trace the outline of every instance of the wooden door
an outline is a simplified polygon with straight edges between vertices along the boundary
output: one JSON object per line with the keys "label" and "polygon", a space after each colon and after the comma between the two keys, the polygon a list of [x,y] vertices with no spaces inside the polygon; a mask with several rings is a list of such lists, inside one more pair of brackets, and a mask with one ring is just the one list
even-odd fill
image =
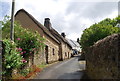
{"label": "wooden door", "polygon": [[48,65],[48,46],[46,44],[45,49],[45,50],[46,62]]}

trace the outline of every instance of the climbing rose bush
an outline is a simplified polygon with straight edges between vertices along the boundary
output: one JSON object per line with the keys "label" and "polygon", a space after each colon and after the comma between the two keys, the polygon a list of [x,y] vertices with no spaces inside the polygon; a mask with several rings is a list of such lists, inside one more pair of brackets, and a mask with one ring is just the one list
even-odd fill
{"label": "climbing rose bush", "polygon": [[[44,42],[45,38],[44,40],[37,31],[29,30],[31,29],[26,29],[22,27],[21,26],[19,23],[15,22],[14,27],[14,42],[12,42],[9,40],[10,34],[10,20],[8,16],[7,15],[3,21],[0,21],[0,22],[2,25],[2,37],[5,48],[2,50],[5,50],[4,54],[3,52],[4,55],[2,59],[3,61],[4,72],[2,73],[5,75],[11,75],[13,69],[22,67],[26,64],[28,63],[27,60],[26,56],[27,57],[32,55],[30,54],[38,54],[38,52],[42,50],[44,47]],[[1,27],[0,29],[1,31]]]}
{"label": "climbing rose bush", "polygon": [[[29,30],[31,29],[26,29],[22,27],[21,26],[19,23],[15,22],[14,27],[15,28],[14,31],[14,40],[17,45],[17,52],[18,50],[23,57],[27,57],[32,54],[37,54],[38,52],[39,51],[43,49],[44,47],[44,41],[45,39],[41,37],[39,33],[37,31]],[[9,38],[10,36],[11,35],[7,32],[10,32],[10,22],[9,17],[5,17],[5,18],[2,23],[3,27],[2,28],[2,34],[3,40],[5,38]]]}
{"label": "climbing rose bush", "polygon": [[20,53],[23,57],[27,57],[29,55],[33,54],[37,54],[39,50],[43,48],[44,47],[44,43],[43,45],[44,40],[39,34],[39,33],[35,31],[35,32],[30,31],[29,29],[25,29],[21,27],[21,26],[17,24],[15,31],[15,42],[16,42],[18,46],[17,47],[19,48],[17,48]]}
{"label": "climbing rose bush", "polygon": [[3,75],[5,75],[10,76],[11,74],[13,69],[18,68],[19,68],[26,63],[28,62],[24,62],[21,60],[25,59],[19,54],[21,53],[16,50],[16,43],[12,41],[12,42],[8,39],[4,39],[3,42],[3,64],[2,62],[3,68]]}

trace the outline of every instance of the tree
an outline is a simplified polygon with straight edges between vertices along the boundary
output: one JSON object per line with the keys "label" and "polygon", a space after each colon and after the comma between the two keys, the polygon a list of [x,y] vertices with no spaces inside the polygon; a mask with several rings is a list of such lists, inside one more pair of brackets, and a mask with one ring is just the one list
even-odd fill
{"label": "tree", "polygon": [[118,16],[117,18],[116,18],[112,20],[108,18],[107,18],[104,20],[98,23],[96,23],[91,26],[83,31],[83,33],[81,37],[80,43],[82,48],[84,49],[82,50],[86,50],[86,48],[91,46],[96,42],[99,40],[104,38],[109,35],[116,33],[120,33],[120,28],[114,26],[117,24],[118,20],[119,19],[120,19]]}

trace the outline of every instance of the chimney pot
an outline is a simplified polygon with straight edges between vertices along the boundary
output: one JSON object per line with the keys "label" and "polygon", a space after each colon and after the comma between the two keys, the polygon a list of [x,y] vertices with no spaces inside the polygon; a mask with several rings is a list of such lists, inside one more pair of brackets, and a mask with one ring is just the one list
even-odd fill
{"label": "chimney pot", "polygon": [[51,23],[49,18],[45,18],[44,25],[47,29],[51,30],[52,26],[51,28]]}
{"label": "chimney pot", "polygon": [[60,36],[63,36],[65,39],[66,36],[64,32],[60,34],[62,35]]}
{"label": "chimney pot", "polygon": [[45,18],[45,20],[50,20],[50,18]]}

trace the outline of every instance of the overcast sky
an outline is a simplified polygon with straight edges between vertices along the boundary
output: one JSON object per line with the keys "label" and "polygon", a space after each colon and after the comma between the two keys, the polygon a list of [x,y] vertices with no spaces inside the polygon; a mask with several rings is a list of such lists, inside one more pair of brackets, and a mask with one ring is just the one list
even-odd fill
{"label": "overcast sky", "polygon": [[[64,32],[66,33],[67,38],[75,40],[78,38],[80,38],[82,33],[83,33],[83,30],[87,28],[91,25],[100,21],[106,18],[115,18],[118,14],[118,1],[120,0],[16,0],[15,9],[15,13],[20,9],[24,9],[28,12],[34,17],[42,24],[44,24],[44,18],[50,18],[52,25],[52,27],[58,31],[59,33]],[[10,16],[11,14],[11,4],[12,0],[0,0],[0,20],[4,19],[3,18],[3,16],[8,15]]]}

